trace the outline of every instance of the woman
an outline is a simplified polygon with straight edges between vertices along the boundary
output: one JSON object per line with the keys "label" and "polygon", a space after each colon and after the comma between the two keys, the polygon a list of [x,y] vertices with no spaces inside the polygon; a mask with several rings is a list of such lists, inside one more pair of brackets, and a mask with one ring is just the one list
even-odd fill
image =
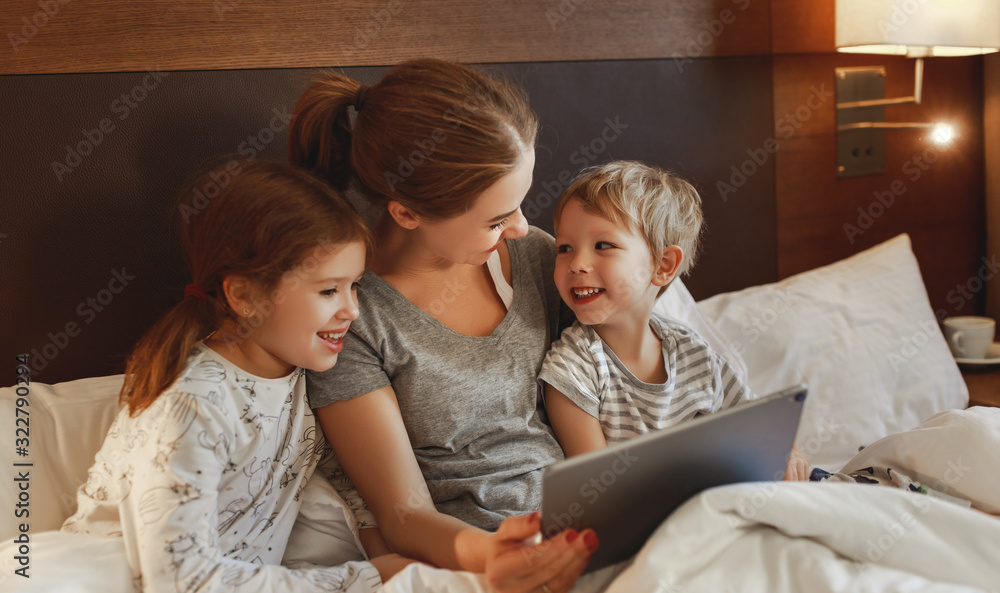
{"label": "woman", "polygon": [[[318,172],[341,190],[355,181],[362,194],[385,209],[375,229],[376,249],[360,285],[360,320],[352,325],[336,371],[309,376],[309,398],[343,465],[376,517],[383,538],[395,552],[443,567],[486,573],[494,587],[504,591],[566,591],[573,585],[598,543],[595,533],[567,530],[540,544],[526,541],[540,533],[539,509],[542,469],[563,457],[541,410],[535,382],[541,361],[557,330],[560,299],[551,279],[555,253],[552,237],[529,227],[519,207],[531,185],[537,122],[519,89],[463,66],[434,60],[419,60],[398,65],[370,89],[345,76],[331,74],[312,84],[297,104],[290,135],[290,161]],[[349,109],[358,111],[352,126]]]}

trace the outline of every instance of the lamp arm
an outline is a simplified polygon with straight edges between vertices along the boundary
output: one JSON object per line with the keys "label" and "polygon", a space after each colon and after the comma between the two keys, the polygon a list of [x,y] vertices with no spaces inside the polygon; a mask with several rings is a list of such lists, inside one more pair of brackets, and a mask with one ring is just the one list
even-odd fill
{"label": "lamp arm", "polygon": [[937,123],[919,122],[855,122],[857,123],[845,124],[837,126],[837,131],[841,131],[861,129],[924,129],[935,128],[939,125]]}
{"label": "lamp arm", "polygon": [[923,73],[924,67],[923,58],[916,58],[915,64],[914,83],[914,92],[913,96],[879,99],[836,103],[837,109],[849,109],[871,107],[895,105],[912,103],[916,104],[920,104],[922,99],[922,91]]}

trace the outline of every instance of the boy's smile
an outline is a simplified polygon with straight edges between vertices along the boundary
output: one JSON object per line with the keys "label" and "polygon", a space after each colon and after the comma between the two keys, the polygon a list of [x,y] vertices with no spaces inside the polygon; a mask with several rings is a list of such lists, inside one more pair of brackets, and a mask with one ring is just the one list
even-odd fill
{"label": "boy's smile", "polygon": [[605,292],[605,290],[601,288],[589,287],[575,287],[572,289],[574,302],[579,305],[586,304],[592,302]]}

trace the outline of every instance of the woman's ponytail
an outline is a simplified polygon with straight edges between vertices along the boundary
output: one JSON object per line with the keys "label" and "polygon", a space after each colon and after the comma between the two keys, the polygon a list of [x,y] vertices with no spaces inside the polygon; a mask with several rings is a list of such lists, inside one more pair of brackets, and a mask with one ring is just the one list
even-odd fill
{"label": "woman's ponytail", "polygon": [[[300,98],[293,115],[289,141],[289,162],[316,171],[341,191],[354,179],[365,197],[375,204],[395,200],[426,220],[445,219],[465,212],[484,191],[514,170],[526,153],[533,149],[539,124],[522,91],[511,83],[460,64],[432,59],[419,59],[398,64],[370,89],[340,74],[326,74],[311,85]],[[355,119],[349,118],[351,105],[358,111]]]}
{"label": "woman's ponytail", "polygon": [[288,152],[290,163],[313,171],[323,177],[338,190],[345,190],[352,179],[351,154],[352,130],[349,112],[350,107],[359,108],[369,89],[357,81],[337,73],[328,73],[311,84],[297,102],[290,127]]}

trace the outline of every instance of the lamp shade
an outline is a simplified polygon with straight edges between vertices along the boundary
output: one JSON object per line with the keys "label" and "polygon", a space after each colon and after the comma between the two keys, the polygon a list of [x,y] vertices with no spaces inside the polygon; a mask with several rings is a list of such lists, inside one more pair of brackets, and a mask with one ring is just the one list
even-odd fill
{"label": "lamp shade", "polygon": [[1000,46],[1000,0],[836,0],[836,24],[835,43],[839,52],[905,55],[913,57],[952,56],[971,55],[995,52]]}

